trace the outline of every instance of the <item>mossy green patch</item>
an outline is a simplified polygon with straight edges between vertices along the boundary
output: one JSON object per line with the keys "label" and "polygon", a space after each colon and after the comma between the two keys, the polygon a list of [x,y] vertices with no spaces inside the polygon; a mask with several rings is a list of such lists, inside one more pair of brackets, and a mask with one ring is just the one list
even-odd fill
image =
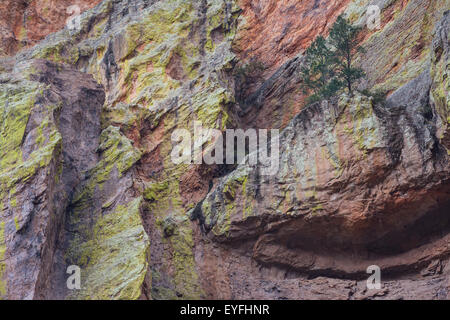
{"label": "mossy green patch", "polygon": [[203,293],[199,283],[199,279],[193,254],[194,246],[193,231],[187,216],[186,217],[177,219],[176,226],[173,227],[173,235],[167,239],[172,252],[170,257],[173,267],[172,281],[174,286],[182,299],[200,299]]}
{"label": "mossy green patch", "polygon": [[45,59],[50,60],[57,63],[68,62],[73,62],[70,60],[66,61],[68,57],[64,55],[64,49],[67,44],[67,41],[60,41],[60,42],[46,45],[33,53],[33,58],[36,59]]}
{"label": "mossy green patch", "polygon": [[[216,191],[207,197],[202,204],[202,212],[205,219],[205,224],[212,228],[211,230],[216,236],[223,237],[228,237],[231,225],[231,221],[233,216],[239,213],[243,214],[241,219],[245,219],[253,214],[253,201],[254,195],[249,193],[248,186],[248,181],[249,169],[244,166],[241,166],[227,177],[223,184],[218,187]],[[213,204],[218,202],[220,203],[220,208],[213,208]],[[237,210],[237,201],[242,205],[242,210]]]}
{"label": "mossy green patch", "polygon": [[373,112],[373,108],[371,100],[363,95],[358,94],[351,98],[346,95],[342,95],[339,101],[340,110],[346,110],[345,113],[349,115],[352,123],[346,123],[342,130],[352,138],[356,149],[361,151],[360,157],[363,158],[366,156],[368,151],[378,146],[379,141],[383,141],[378,130],[379,126],[377,118]]}
{"label": "mossy green patch", "polygon": [[74,196],[73,203],[79,207],[87,210],[89,206],[89,202],[97,188],[101,189],[103,184],[110,179],[110,175],[115,167],[116,168],[120,177],[128,171],[141,157],[141,152],[133,147],[130,140],[123,135],[118,127],[109,126],[109,127],[102,131],[100,138],[100,144],[97,151],[101,153],[101,159],[97,164],[88,174],[89,178],[87,182]]}
{"label": "mossy green patch", "polygon": [[[397,10],[390,23],[383,25],[381,30],[374,30],[373,34],[364,42],[365,53],[359,55],[358,61],[366,72],[370,87],[385,92],[391,92],[419,76],[428,66],[432,36],[432,30],[437,21],[442,17],[442,13],[448,8],[450,1],[446,0],[438,1],[430,1],[412,0],[397,6],[403,10]],[[359,17],[357,23],[364,24],[365,14],[370,1],[366,0],[354,0],[346,9],[347,15],[357,11]],[[382,15],[385,8],[402,0],[392,0],[383,2]],[[412,16],[420,16],[422,19],[411,19]]]}
{"label": "mossy green patch", "polygon": [[14,217],[14,222],[16,230],[17,232],[20,228],[19,219],[18,217]]}

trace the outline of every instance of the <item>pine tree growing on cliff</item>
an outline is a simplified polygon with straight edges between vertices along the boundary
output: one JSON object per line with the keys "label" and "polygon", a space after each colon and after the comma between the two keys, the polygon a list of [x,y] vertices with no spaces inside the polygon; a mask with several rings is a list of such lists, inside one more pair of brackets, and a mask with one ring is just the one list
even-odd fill
{"label": "pine tree growing on cliff", "polygon": [[353,94],[353,84],[359,79],[364,76],[362,69],[353,67],[353,57],[356,52],[363,52],[362,48],[358,45],[356,37],[359,29],[351,25],[340,15],[331,30],[328,41],[322,36],[317,37],[316,39],[305,52],[305,63],[301,70],[301,77],[303,81],[302,87],[305,94],[312,92],[312,95],[308,98],[308,102],[313,102],[323,99],[327,99],[334,95],[341,89],[347,88],[350,94]]}
{"label": "pine tree growing on cliff", "polygon": [[332,51],[327,46],[325,38],[319,35],[316,39],[305,52],[305,63],[301,70],[301,75],[303,82],[302,88],[305,94],[307,94],[312,91],[314,93],[307,99],[311,102],[332,96],[340,87],[334,78],[335,74],[332,66],[334,63],[334,56]]}
{"label": "pine tree growing on cliff", "polygon": [[334,62],[336,63],[335,70],[338,81],[341,82],[342,87],[346,87],[351,95],[353,94],[353,83],[364,76],[363,70],[359,68],[355,68],[353,65],[353,58],[355,53],[363,51],[362,47],[358,46],[357,34],[360,30],[350,24],[340,15],[330,31],[329,42],[333,49]]}

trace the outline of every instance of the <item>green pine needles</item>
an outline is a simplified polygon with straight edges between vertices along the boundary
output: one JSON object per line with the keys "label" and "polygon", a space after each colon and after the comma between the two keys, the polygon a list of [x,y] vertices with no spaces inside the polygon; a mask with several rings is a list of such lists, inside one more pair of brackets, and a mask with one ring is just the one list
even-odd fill
{"label": "green pine needles", "polygon": [[322,36],[317,37],[315,40],[305,52],[305,63],[301,70],[301,77],[303,81],[302,88],[305,94],[311,94],[307,101],[310,103],[331,97],[341,90],[346,88],[351,96],[353,93],[353,86],[355,82],[364,76],[363,70],[353,66],[353,57],[356,52],[363,52],[362,47],[358,46],[357,35],[360,29],[349,24],[343,16],[339,16],[332,28],[328,39],[327,40]]}

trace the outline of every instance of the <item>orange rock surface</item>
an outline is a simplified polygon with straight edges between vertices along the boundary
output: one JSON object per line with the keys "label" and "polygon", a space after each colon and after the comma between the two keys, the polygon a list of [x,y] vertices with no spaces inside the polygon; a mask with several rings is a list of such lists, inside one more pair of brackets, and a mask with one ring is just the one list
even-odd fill
{"label": "orange rock surface", "polygon": [[309,1],[287,0],[274,1],[262,0],[257,1],[251,0],[240,0],[240,6],[243,10],[244,21],[240,30],[236,45],[236,49],[242,59],[255,58],[263,63],[267,68],[267,72],[270,73],[280,67],[283,63],[297,55],[301,51],[307,48],[317,35],[326,34],[339,14],[344,11],[349,0],[323,1]]}

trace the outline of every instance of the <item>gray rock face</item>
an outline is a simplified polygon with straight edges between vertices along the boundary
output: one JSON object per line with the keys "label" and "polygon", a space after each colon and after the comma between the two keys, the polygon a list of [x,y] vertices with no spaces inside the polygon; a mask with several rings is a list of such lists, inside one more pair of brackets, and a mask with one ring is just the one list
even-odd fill
{"label": "gray rock face", "polygon": [[[5,267],[0,275],[3,281],[4,291],[0,293],[12,299],[28,299],[39,298],[47,286],[58,234],[63,224],[66,209],[75,186],[83,179],[84,172],[96,163],[100,131],[100,113],[105,97],[103,88],[94,81],[91,76],[79,72],[71,68],[58,66],[50,61],[34,60],[15,66],[8,78],[2,78],[2,101],[1,105],[3,117],[2,136],[14,140],[6,146],[9,155],[16,153],[18,156],[9,163],[3,161],[1,169],[2,192],[0,198],[3,207],[0,218],[6,251],[1,262]],[[19,123],[14,127],[7,127],[12,124],[7,122],[10,116],[15,118]]]}
{"label": "gray rock face", "polygon": [[443,145],[449,150],[450,148],[450,111],[449,107],[450,103],[450,62],[450,45],[449,41],[450,25],[450,11],[447,11],[442,19],[436,27],[434,31],[434,36],[432,44],[431,53],[432,66],[431,71],[431,76],[433,80],[431,94],[432,101],[435,105],[436,114],[438,117],[439,123],[437,135],[440,139]]}

